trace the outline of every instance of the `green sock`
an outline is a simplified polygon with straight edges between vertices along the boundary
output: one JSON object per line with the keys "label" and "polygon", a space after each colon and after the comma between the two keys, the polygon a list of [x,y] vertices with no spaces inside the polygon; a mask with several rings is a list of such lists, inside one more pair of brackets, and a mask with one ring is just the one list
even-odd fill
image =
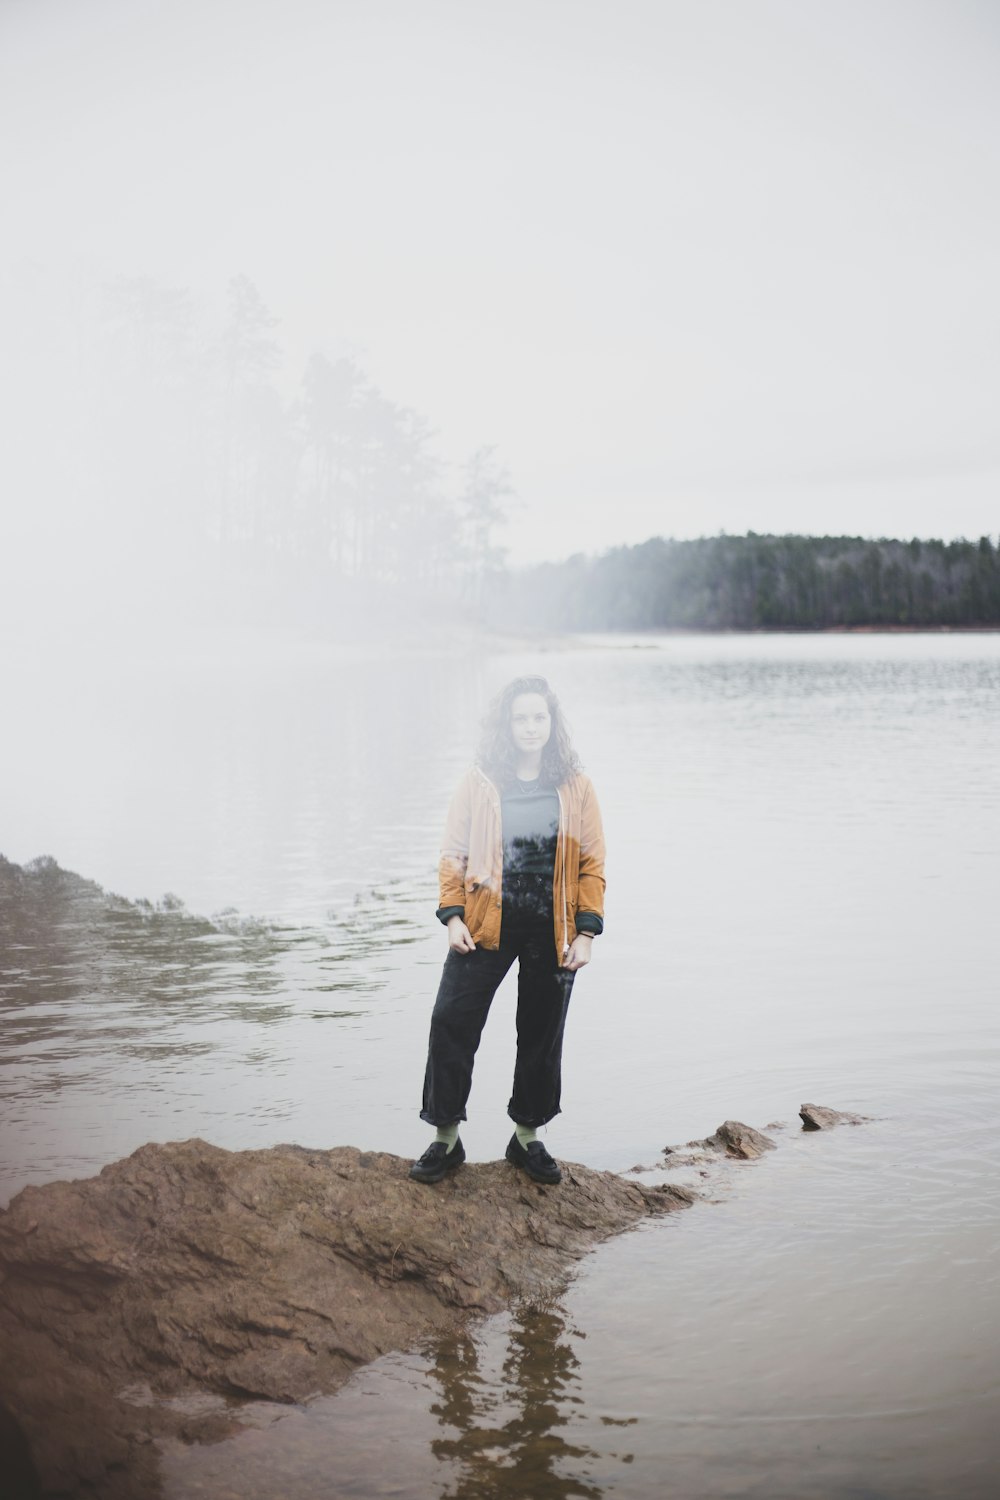
{"label": "green sock", "polygon": [[537,1139],[537,1131],[533,1127],[515,1124],[515,1134],[522,1147],[526,1148],[528,1144]]}
{"label": "green sock", "polygon": [[459,1125],[457,1123],[450,1125],[437,1127],[436,1132],[435,1140],[447,1144],[449,1151],[453,1149],[458,1138],[459,1132]]}

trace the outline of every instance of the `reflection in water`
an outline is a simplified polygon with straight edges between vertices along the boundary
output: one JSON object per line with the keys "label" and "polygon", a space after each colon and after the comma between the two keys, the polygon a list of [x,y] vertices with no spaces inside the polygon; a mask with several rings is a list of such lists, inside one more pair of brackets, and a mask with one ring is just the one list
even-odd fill
{"label": "reflection in water", "polygon": [[[162,1473],[166,1500],[240,1495],[240,1500],[313,1500],[317,1496],[337,1495],[338,1500],[372,1500],[389,1495],[405,1500],[597,1500],[609,1491],[621,1493],[624,1474],[634,1477],[633,1452],[613,1452],[602,1447],[607,1426],[634,1426],[636,1417],[620,1420],[588,1413],[583,1391],[584,1368],[574,1348],[578,1330],[567,1326],[563,1308],[547,1301],[485,1320],[471,1334],[459,1332],[426,1341],[419,1352],[389,1354],[357,1372],[338,1393],[289,1410],[275,1421],[275,1409],[253,1403],[238,1418],[249,1425],[240,1435],[217,1444],[168,1443]],[[583,1430],[592,1446],[568,1440]]]}
{"label": "reflection in water", "polygon": [[281,936],[252,921],[241,924],[224,915],[216,923],[187,913],[178,898],[169,895],[155,906],[147,901],[129,902],[42,857],[21,868],[0,857],[0,919],[3,934],[2,1003],[17,1019],[17,1036],[22,1046],[49,1037],[71,1046],[70,1009],[99,995],[103,1003],[100,1033],[102,1045],[125,1047],[147,1028],[150,1014],[142,1008],[154,1003],[160,1023],[214,995],[236,1015],[258,1022],[275,1018],[273,962]]}
{"label": "reflection in water", "polygon": [[558,1432],[570,1422],[568,1407],[581,1398],[572,1391],[578,1383],[578,1361],[567,1338],[564,1318],[552,1307],[523,1304],[514,1317],[499,1390],[480,1372],[478,1346],[467,1334],[457,1334],[437,1341],[431,1372],[441,1386],[442,1399],[430,1407],[443,1427],[456,1430],[458,1435],[433,1439],[431,1447],[436,1458],[459,1467],[459,1474],[441,1493],[451,1500],[517,1500],[530,1495],[533,1500],[560,1500],[570,1496],[598,1500],[604,1491],[567,1471],[565,1465],[597,1457],[593,1450],[570,1443]]}
{"label": "reflection in water", "polygon": [[[361,963],[389,943],[380,907],[391,894],[386,887],[357,896],[353,911],[321,928],[283,926],[223,911],[210,920],[188,913],[179,899],[169,894],[158,904],[116,896],[43,856],[20,868],[0,855],[0,1005],[17,1026],[6,1026],[6,1044],[30,1045],[45,1038],[68,1047],[96,1023],[81,1008],[90,997],[102,1001],[100,1044],[127,1051],[154,1023],[156,1031],[211,1004],[212,1013],[256,1024],[284,1020],[290,1012],[287,982],[280,961],[293,950],[314,949],[321,979],[313,987],[318,993],[375,991],[384,983],[370,970],[360,972]],[[391,940],[393,947],[422,935],[422,926],[404,914],[394,913]]]}
{"label": "reflection in water", "polygon": [[[372,1010],[372,997],[385,986],[385,965],[371,961],[385,949],[424,937],[431,896],[418,886],[399,891],[390,883],[358,895],[352,907],[319,925],[295,926],[240,917],[231,909],[208,919],[191,913],[171,894],[156,903],[119,897],[43,856],[21,867],[0,856],[0,1101],[8,1108],[0,1186],[0,1202],[25,1181],[90,1169],[154,1136],[198,1133],[202,1121],[188,1122],[179,1074],[192,1066],[223,1071],[238,1057],[242,1068],[273,1078],[290,1022],[356,1023]],[[259,1088],[253,1109],[267,1111],[266,1091]],[[386,902],[392,905],[392,925],[385,920]],[[121,1121],[120,1139],[109,1116]]]}
{"label": "reflection in water", "polygon": [[[805,1097],[880,1116],[877,1127],[799,1137],[748,1170],[727,1202],[609,1243],[585,1264],[565,1302],[571,1330],[548,1328],[551,1350],[576,1349],[581,1368],[555,1352],[531,1366],[548,1310],[530,1331],[503,1318],[427,1358],[385,1357],[333,1397],[226,1444],[175,1453],[171,1496],[401,1497],[570,1495],[563,1476],[629,1500],[691,1500],[691,1496],[839,1500],[992,1500],[998,1492],[998,1143],[982,1122],[994,1118],[1000,1043],[995,995],[1000,638],[779,636],[610,639],[555,653],[548,665],[601,786],[615,860],[612,919],[573,1024],[575,1106],[560,1124],[567,1157],[619,1170],[736,1112],[753,1124],[787,1116]],[[83,848],[83,868],[121,869],[129,890],[159,889],[144,851],[170,842],[184,895],[210,913],[225,899],[268,913],[308,914],[308,927],[195,918],[171,901],[125,903],[51,866],[0,866],[4,1192],[27,1182],[89,1173],[148,1140],[201,1134],[234,1150],[292,1140],[395,1151],[410,1147],[440,948],[433,869],[440,819],[474,733],[477,703],[517,672],[538,670],[537,653],[488,658],[477,648],[456,692],[454,665],[293,664],[160,676],[141,674],[123,695],[117,669],[96,702],[91,682],[20,700],[33,734],[8,737],[8,850]],[[487,1030],[469,1128],[472,1159],[493,1155],[509,1091],[509,1050]],[[650,894],[670,919],[655,964],[648,954]],[[147,794],[127,802],[116,785],[122,764],[141,767]],[[628,1453],[604,1453],[611,1429],[632,1418]],[[325,913],[361,886],[368,892],[337,921]],[[66,724],[79,721],[91,730],[67,755]],[[624,1112],[586,1106],[624,1097]]]}

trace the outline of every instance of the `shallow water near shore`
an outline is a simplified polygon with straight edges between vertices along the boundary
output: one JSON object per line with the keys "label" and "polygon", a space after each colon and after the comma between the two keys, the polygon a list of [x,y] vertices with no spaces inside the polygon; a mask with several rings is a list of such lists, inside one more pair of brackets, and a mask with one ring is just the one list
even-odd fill
{"label": "shallow water near shore", "polygon": [[[5,903],[2,1064],[3,1200],[25,1183],[88,1175],[147,1141],[200,1136],[233,1150],[288,1140],[417,1154],[428,1136],[417,1115],[427,1020],[443,954],[433,880],[439,824],[487,694],[520,669],[544,670],[560,692],[603,807],[609,847],[607,929],[575,987],[565,1053],[563,1112],[544,1137],[557,1156],[623,1172],[733,1117],[772,1131],[777,1150],[711,1180],[709,1200],[599,1248],[560,1298],[360,1370],[346,1388],[217,1447],[170,1451],[163,1461],[167,1495],[548,1496],[987,1497],[1000,1486],[1000,1148],[997,1143],[1000,1036],[995,952],[1000,860],[1000,636],[591,637],[568,648],[461,663],[435,656],[300,654],[170,661],[117,673],[95,663],[39,690],[30,666],[7,674],[13,717],[34,731],[3,746],[5,784],[21,790],[6,819],[4,854],[18,865],[46,853],[121,899],[41,880]],[[515,992],[510,978],[499,993],[481,1048],[464,1141],[472,1160],[503,1155]],[[874,1116],[866,1125],[804,1134],[795,1114],[804,1100]]]}

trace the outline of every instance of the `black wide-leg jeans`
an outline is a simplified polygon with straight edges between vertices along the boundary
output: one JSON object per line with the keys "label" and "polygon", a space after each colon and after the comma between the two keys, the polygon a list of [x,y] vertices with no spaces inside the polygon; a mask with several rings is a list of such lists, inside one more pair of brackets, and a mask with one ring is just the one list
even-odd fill
{"label": "black wide-leg jeans", "polygon": [[514,962],[518,960],[517,1045],[513,1090],[507,1112],[514,1123],[538,1128],[560,1112],[562,1043],[575,972],[559,966],[553,939],[551,910],[546,918],[512,919],[505,913],[499,950],[478,947],[470,953],[448,952],[432,1016],[421,1118],[434,1126],[445,1126],[467,1119],[466,1106],[471,1087],[474,1058],[494,995]]}

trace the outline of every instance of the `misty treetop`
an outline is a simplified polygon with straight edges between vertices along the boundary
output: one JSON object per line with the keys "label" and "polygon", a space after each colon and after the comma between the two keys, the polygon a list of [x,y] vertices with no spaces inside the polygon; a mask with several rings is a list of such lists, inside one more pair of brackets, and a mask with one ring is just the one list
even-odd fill
{"label": "misty treetop", "polygon": [[217,478],[206,494],[205,526],[224,548],[234,545],[320,561],[337,576],[390,582],[432,580],[461,573],[473,580],[500,562],[491,527],[500,516],[490,510],[494,498],[509,491],[509,479],[489,446],[475,452],[456,476],[435,452],[433,428],[417,411],[386,398],[352,357],[332,359],[318,350],[309,354],[298,389],[286,400],[273,380],[284,358],[272,331],[278,323],[246,276],[231,279],[225,319],[213,351],[219,356],[207,373],[214,409]]}
{"label": "misty treetop", "polygon": [[487,616],[493,626],[514,617],[541,628],[581,631],[668,629],[814,629],[867,626],[1000,626],[1000,551],[987,536],[976,541],[902,540],[748,534],[743,536],[722,535],[694,540],[651,539],[639,545],[618,547],[596,557],[581,556],[494,578],[487,603]]}
{"label": "misty treetop", "polygon": [[442,458],[429,420],[383,393],[355,358],[312,349],[294,371],[277,336],[279,321],[246,275],[233,277],[216,307],[191,291],[146,277],[104,279],[84,269],[65,279],[31,264],[14,273],[10,345],[25,397],[7,433],[22,513],[35,519],[22,535],[23,575],[77,594],[85,609],[104,598],[112,615],[142,626],[156,615],[155,589],[163,619],[225,616],[248,623],[289,624],[324,631],[356,618],[361,603],[377,611],[419,603],[421,614],[504,630],[811,629],[864,626],[927,627],[1000,624],[1000,551],[990,538],[956,542],[765,534],[663,539],[514,571],[506,568],[496,538],[513,484],[494,447],[483,445],[458,464]]}
{"label": "misty treetop", "polygon": [[[125,571],[141,573],[146,559],[170,560],[195,588],[238,576],[269,594],[278,611],[303,588],[315,597],[377,585],[448,589],[460,604],[478,599],[482,576],[502,563],[494,535],[511,482],[493,447],[483,445],[462,462],[444,460],[430,422],[411,407],[388,398],[353,357],[333,357],[315,347],[295,371],[278,337],[280,324],[249,277],[235,275],[216,305],[188,290],[144,276],[103,279],[83,270],[67,286],[38,266],[22,273],[18,337],[36,366],[47,371],[49,431],[56,439],[61,462],[36,451],[24,468],[57,524],[70,518],[95,555],[108,548]],[[64,525],[52,525],[53,546],[65,535]]]}

